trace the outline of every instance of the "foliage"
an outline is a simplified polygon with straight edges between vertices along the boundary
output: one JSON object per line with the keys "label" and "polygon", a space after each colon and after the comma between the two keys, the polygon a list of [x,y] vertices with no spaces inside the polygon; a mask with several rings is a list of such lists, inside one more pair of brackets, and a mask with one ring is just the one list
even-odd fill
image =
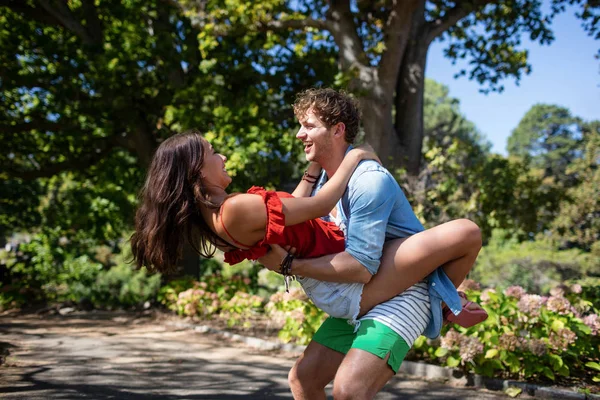
{"label": "foliage", "polygon": [[554,105],[536,104],[526,113],[508,139],[507,147],[509,154],[531,160],[532,166],[544,170],[544,176],[554,178],[564,185],[570,186],[569,182],[565,180],[570,177],[566,174],[567,167],[576,159],[580,157],[583,125],[581,120],[572,116],[568,109]]}
{"label": "foliage", "polygon": [[585,145],[582,156],[577,159],[567,168],[567,174],[579,183],[568,189],[565,200],[561,204],[558,214],[551,227],[554,240],[563,248],[576,247],[593,253],[596,258],[600,258],[600,170],[599,166],[600,160],[600,121],[594,121],[585,128],[583,141]]}
{"label": "foliage", "polygon": [[447,87],[428,80],[425,90],[426,137],[422,163],[423,167],[418,177],[413,178],[399,170],[396,175],[398,180],[403,184],[417,214],[429,227],[453,219],[466,217],[480,225],[485,242],[490,239],[492,231],[499,228],[511,231],[522,240],[530,238],[533,234],[547,229],[555,215],[563,192],[552,185],[548,184],[538,170],[531,169],[526,161],[514,158],[507,158],[489,153],[489,145],[470,121],[466,120],[460,112],[458,100],[449,96]]}
{"label": "foliage", "polygon": [[228,326],[240,325],[245,328],[248,328],[252,326],[251,320],[254,315],[262,311],[263,301],[261,297],[238,291],[234,295],[231,299],[221,304],[221,312],[220,317],[225,318],[227,321]]}
{"label": "foliage", "polygon": [[591,275],[600,276],[600,262],[598,257],[577,249],[563,250],[558,250],[547,240],[526,241],[520,242],[513,236],[507,235],[509,231],[495,230],[488,244],[481,251],[471,274],[470,278],[488,287],[494,287],[500,290],[512,285],[518,285],[534,293],[543,293],[569,279],[581,279],[586,276]]}
{"label": "foliage", "polygon": [[240,325],[245,328],[250,327],[252,319],[256,313],[262,312],[263,299],[258,296],[251,294],[251,280],[247,277],[236,275],[226,277],[220,274],[212,274],[203,277],[201,281],[195,281],[188,279],[174,280],[161,288],[159,294],[159,301],[168,308],[182,316],[206,319],[211,319],[217,316],[226,320],[229,327]]}
{"label": "foliage", "polygon": [[89,296],[91,303],[98,307],[138,307],[142,305],[147,301],[154,301],[160,286],[160,274],[149,275],[145,269],[137,270],[131,265],[122,263],[98,274],[95,282],[89,291],[79,285],[80,293]]}
{"label": "foliage", "polygon": [[289,342],[293,340],[300,344],[308,344],[319,327],[323,322],[327,315],[321,310],[316,307],[306,296],[302,290],[298,288],[292,288],[289,294],[282,292],[278,292],[272,295],[268,303],[265,308],[267,315],[278,321],[283,320],[282,327],[279,332],[278,337],[284,342]]}
{"label": "foliage", "polygon": [[[488,377],[499,373],[503,376],[530,379],[548,379],[553,381],[559,376],[587,376],[595,381],[600,378],[593,366],[598,360],[598,346],[600,342],[600,318],[595,310],[587,315],[582,314],[579,310],[581,306],[580,302],[571,303],[565,296],[564,290],[556,290],[550,297],[528,294],[520,286],[512,286],[502,292],[487,288],[484,292],[472,291],[468,293],[470,299],[480,302],[489,314],[489,318],[483,323],[467,329],[459,327],[445,327],[440,346],[433,346],[422,337],[415,343],[414,348],[418,354],[451,367],[460,367]],[[581,291],[581,287],[574,286],[571,290],[575,292]],[[577,296],[572,291],[571,298],[576,300]]]}

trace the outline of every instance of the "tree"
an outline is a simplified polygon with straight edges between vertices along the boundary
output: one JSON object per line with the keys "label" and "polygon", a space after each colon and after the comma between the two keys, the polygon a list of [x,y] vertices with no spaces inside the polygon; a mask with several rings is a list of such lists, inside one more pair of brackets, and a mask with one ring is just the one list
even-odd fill
{"label": "tree", "polygon": [[572,116],[568,109],[556,105],[536,104],[527,112],[509,138],[507,148],[510,155],[517,156],[530,160],[533,167],[543,169],[545,177],[551,177],[559,183],[568,187],[573,185],[573,180],[567,175],[566,170],[574,161],[582,156],[582,142],[584,123],[580,118]]}
{"label": "tree", "polygon": [[265,52],[278,52],[281,48],[299,51],[316,44],[324,49],[336,48],[340,74],[337,82],[345,84],[358,95],[363,109],[366,138],[375,148],[389,166],[405,166],[411,175],[417,175],[419,171],[423,138],[423,104],[424,74],[428,48],[434,40],[449,40],[445,53],[453,62],[467,58],[470,70],[462,69],[458,75],[466,75],[484,85],[483,91],[503,91],[501,80],[513,76],[518,82],[523,73],[529,73],[531,67],[527,62],[527,51],[520,48],[522,35],[526,35],[542,44],[550,44],[554,38],[549,27],[553,17],[566,9],[566,5],[575,4],[584,10],[578,15],[584,22],[584,29],[591,34],[597,33],[599,7],[596,2],[581,0],[552,0],[550,14],[543,15],[541,2],[534,0],[495,1],[491,0],[414,0],[394,1],[306,0],[296,1],[274,0],[250,3],[240,0],[226,2],[182,0],[181,4],[205,32],[211,32],[212,43],[217,43],[225,37],[246,35],[250,32],[270,34],[295,32],[295,40],[279,46],[266,48]]}
{"label": "tree", "polygon": [[412,177],[399,174],[398,179],[405,187],[415,211],[428,227],[457,218],[469,218],[478,224],[482,231],[485,243],[491,237],[493,229],[501,229],[510,236],[519,240],[530,240],[536,233],[547,229],[555,215],[562,194],[554,186],[545,184],[543,176],[521,159],[490,154],[490,144],[483,138],[474,125],[461,114],[458,99],[450,97],[447,87],[428,79],[424,97],[425,137],[422,167],[418,177]]}
{"label": "tree", "polygon": [[[269,41],[276,43],[287,39],[270,37],[224,38],[216,49],[199,42],[206,35],[192,27],[191,21],[172,3],[160,0],[90,1],[0,0],[0,124],[0,139],[7,150],[0,153],[0,177],[2,181],[0,230],[3,237],[12,231],[30,228],[43,221],[61,225],[68,233],[82,221],[97,224],[94,228],[104,232],[104,221],[92,215],[82,216],[81,211],[104,213],[95,207],[118,207],[126,225],[116,224],[123,230],[131,221],[131,211],[146,168],[157,145],[166,138],[187,128],[199,128],[223,152],[229,155],[228,170],[236,176],[234,190],[246,190],[251,184],[280,185],[293,175],[299,148],[290,132],[293,116],[289,105],[298,86],[306,84],[309,72],[305,67],[316,54],[308,51],[303,57],[283,57],[258,51]],[[51,207],[43,207],[47,220],[38,215],[40,201],[67,199],[58,213]],[[9,215],[16,209],[36,210],[18,224]],[[334,64],[328,69],[322,59],[320,73],[326,79],[333,80]]]}
{"label": "tree", "polygon": [[596,256],[600,256],[600,127],[600,121],[594,121],[584,125],[583,131],[584,151],[582,157],[575,160],[567,169],[567,173],[579,183],[567,191],[567,199],[561,203],[558,214],[552,225],[552,235],[561,248],[578,248],[588,251],[592,251]]}

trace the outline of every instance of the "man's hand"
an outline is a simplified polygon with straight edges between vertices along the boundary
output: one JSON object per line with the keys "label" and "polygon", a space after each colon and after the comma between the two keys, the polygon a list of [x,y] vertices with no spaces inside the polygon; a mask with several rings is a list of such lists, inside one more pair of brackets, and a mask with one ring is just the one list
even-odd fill
{"label": "man's hand", "polygon": [[289,252],[293,254],[295,253],[296,249],[289,246],[285,248],[275,244],[270,244],[271,250],[267,254],[260,258],[256,260],[263,265],[268,269],[275,272],[280,272],[280,267],[282,262]]}

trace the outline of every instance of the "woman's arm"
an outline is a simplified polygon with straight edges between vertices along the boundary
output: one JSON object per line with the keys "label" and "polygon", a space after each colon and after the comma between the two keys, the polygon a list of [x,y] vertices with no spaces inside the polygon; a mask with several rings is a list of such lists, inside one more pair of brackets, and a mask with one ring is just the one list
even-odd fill
{"label": "woman's arm", "polygon": [[326,215],[332,210],[345,191],[349,180],[359,162],[366,159],[370,159],[379,160],[376,154],[369,149],[357,148],[349,151],[335,173],[314,197],[286,198],[281,199],[283,204],[283,211],[285,215],[285,226],[293,225]]}
{"label": "woman's arm", "polygon": [[[292,194],[295,197],[309,197],[312,191],[314,184],[304,179],[303,177],[296,188]],[[309,175],[313,176],[317,176],[317,180],[321,172],[321,166],[315,162],[311,162],[308,167],[306,171]]]}

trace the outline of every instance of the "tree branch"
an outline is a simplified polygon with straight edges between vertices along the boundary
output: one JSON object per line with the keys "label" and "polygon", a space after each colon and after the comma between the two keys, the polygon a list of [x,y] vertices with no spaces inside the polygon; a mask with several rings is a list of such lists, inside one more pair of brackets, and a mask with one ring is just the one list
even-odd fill
{"label": "tree branch", "polygon": [[414,18],[422,18],[420,14],[424,13],[425,0],[393,0],[393,8],[386,23],[385,34],[385,50],[381,58],[379,65],[379,74],[380,82],[384,87],[395,88],[399,71],[408,41]]}
{"label": "tree branch", "polygon": [[467,0],[459,3],[453,8],[448,11],[443,17],[435,20],[428,23],[426,29],[426,43],[429,44],[436,38],[442,34],[451,27],[455,25],[460,20],[474,11],[481,9],[495,0]]}
{"label": "tree branch", "polygon": [[328,21],[315,19],[311,18],[299,20],[273,21],[268,22],[260,24],[260,30],[273,30],[296,29],[303,29],[309,27],[311,27],[323,30],[330,30],[330,27]]}
{"label": "tree branch", "polygon": [[328,28],[339,48],[340,59],[343,70],[348,71],[354,67],[365,68],[369,67],[367,57],[364,51],[364,45],[357,31],[352,12],[350,8],[349,0],[329,0],[330,6],[328,13]]}
{"label": "tree branch", "polygon": [[67,170],[84,170],[96,164],[112,151],[119,143],[119,135],[115,135],[110,137],[100,139],[96,141],[88,146],[90,150],[86,153],[78,155],[62,162],[43,165],[35,170],[26,170],[18,168],[14,166],[4,166],[3,171],[7,173],[10,177],[19,178],[25,180],[33,180],[33,179],[50,177]]}

